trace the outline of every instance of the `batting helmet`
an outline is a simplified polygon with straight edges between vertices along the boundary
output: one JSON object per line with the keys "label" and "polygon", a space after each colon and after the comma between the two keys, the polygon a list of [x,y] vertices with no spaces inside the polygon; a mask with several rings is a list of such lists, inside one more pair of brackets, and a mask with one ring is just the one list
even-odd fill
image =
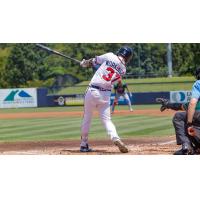
{"label": "batting helmet", "polygon": [[122,56],[125,60],[126,63],[128,63],[131,59],[133,55],[133,51],[132,48],[128,47],[124,46],[126,47],[122,47],[117,51],[117,55],[118,55]]}
{"label": "batting helmet", "polygon": [[195,76],[197,80],[200,80],[200,67],[199,67],[197,68],[196,68],[195,72]]}

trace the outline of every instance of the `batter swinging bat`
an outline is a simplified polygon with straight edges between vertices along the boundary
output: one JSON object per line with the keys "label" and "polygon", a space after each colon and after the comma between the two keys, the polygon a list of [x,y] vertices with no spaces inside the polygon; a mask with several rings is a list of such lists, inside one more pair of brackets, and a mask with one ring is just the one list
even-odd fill
{"label": "batter swinging bat", "polygon": [[58,55],[71,60],[79,64],[80,64],[81,61],[78,60],[74,58],[72,58],[64,54],[50,48],[41,44],[36,44],[36,46],[42,49],[47,51],[56,55]]}

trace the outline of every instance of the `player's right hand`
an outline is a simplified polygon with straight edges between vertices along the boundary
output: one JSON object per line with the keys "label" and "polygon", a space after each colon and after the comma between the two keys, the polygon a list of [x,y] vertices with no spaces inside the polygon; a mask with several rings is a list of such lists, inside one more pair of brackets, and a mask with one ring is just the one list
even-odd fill
{"label": "player's right hand", "polygon": [[80,63],[80,66],[84,68],[88,67],[88,63],[87,60],[83,59]]}

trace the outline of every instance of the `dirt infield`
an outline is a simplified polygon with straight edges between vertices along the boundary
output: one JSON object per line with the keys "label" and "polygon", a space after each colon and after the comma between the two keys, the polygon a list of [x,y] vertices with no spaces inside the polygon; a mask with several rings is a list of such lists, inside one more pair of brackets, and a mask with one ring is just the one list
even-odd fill
{"label": "dirt infield", "polygon": [[[94,140],[90,141],[90,144],[93,149],[93,152],[87,153],[79,153],[79,141],[75,140],[71,140],[69,141],[57,141],[35,142],[30,142],[0,143],[0,154],[5,155],[45,155],[43,154],[50,155],[88,155],[86,154],[93,155],[117,155],[121,154],[118,149],[118,148],[113,145],[111,141],[107,140]],[[152,155],[159,154],[157,155],[168,154],[172,154],[175,150],[177,148],[175,142],[175,138],[171,136],[172,137],[166,137],[136,138],[129,139],[124,141],[127,145],[129,149],[129,153],[123,155]]]}
{"label": "dirt infield", "polygon": [[[43,154],[50,155],[88,155],[117,155],[121,154],[118,149],[118,148],[113,145],[112,142],[108,140],[91,140],[90,144],[94,151],[89,153],[79,153],[79,140],[56,141],[24,142],[14,142],[0,143],[0,154],[5,155],[39,155]],[[124,141],[128,146],[130,152],[124,155],[163,155],[171,154],[177,149],[177,145],[175,143],[175,137],[173,133],[172,136],[164,137],[137,137],[129,139],[125,139]],[[82,116],[84,112],[37,112],[33,113],[8,113],[0,114],[0,119],[7,119],[30,118],[40,118],[53,117]],[[166,111],[162,113],[158,110],[150,109],[152,110],[135,110],[134,112],[124,111],[116,111],[114,115],[136,115],[167,116],[173,116],[174,112],[172,111]]]}
{"label": "dirt infield", "polygon": [[[77,116],[82,116],[84,112],[80,111],[70,111],[64,112],[64,111],[62,112],[43,112],[17,113],[0,113],[0,119],[10,119],[29,118],[39,118],[54,117],[58,117]],[[176,112],[169,110],[161,113],[159,110],[151,109],[147,109],[149,110],[135,110],[132,112],[126,111],[128,110],[115,111],[114,115],[125,115],[123,116],[130,115],[141,115],[160,116],[171,116]],[[98,114],[94,112],[94,116]]]}

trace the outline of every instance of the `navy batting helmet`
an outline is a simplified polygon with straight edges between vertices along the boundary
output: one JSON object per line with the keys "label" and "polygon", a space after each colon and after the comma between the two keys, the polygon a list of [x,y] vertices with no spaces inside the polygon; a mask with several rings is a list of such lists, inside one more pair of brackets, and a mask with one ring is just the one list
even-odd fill
{"label": "navy batting helmet", "polygon": [[122,56],[125,60],[126,63],[128,63],[131,59],[133,55],[133,51],[132,48],[125,46],[126,47],[122,47],[117,51],[117,55],[118,55]]}
{"label": "navy batting helmet", "polygon": [[198,80],[200,80],[200,67],[198,67],[197,69],[196,67],[195,74],[195,78]]}

